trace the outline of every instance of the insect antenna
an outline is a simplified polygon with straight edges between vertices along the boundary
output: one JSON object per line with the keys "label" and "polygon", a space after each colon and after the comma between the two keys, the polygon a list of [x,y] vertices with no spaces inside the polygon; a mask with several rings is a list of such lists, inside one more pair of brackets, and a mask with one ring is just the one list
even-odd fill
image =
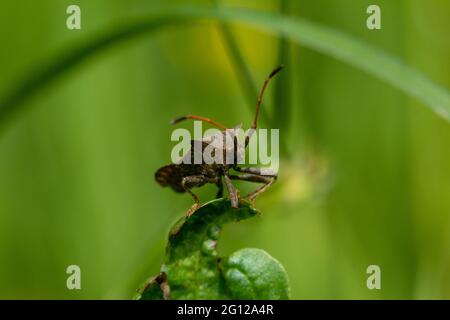
{"label": "insect antenna", "polygon": [[258,97],[257,107],[255,117],[252,124],[251,128],[255,130],[257,126],[257,122],[259,115],[261,107],[262,101],[263,96],[267,86],[270,81],[283,67],[283,65],[280,65],[270,73],[268,77],[265,81],[259,94]]}
{"label": "insect antenna", "polygon": [[206,122],[219,128],[222,130],[224,130],[228,129],[224,126],[208,118],[203,117],[194,115],[186,115],[172,120],[171,119],[170,124],[176,124],[182,121],[190,119],[195,120]]}

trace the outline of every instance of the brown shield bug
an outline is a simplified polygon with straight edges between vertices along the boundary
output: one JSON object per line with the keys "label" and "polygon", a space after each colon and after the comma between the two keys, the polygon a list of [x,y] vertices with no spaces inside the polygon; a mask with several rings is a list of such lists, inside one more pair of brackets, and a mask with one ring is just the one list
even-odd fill
{"label": "brown shield bug", "polygon": [[[185,154],[179,162],[167,165],[157,170],[155,174],[155,179],[162,187],[169,186],[175,191],[181,193],[188,192],[193,198],[195,203],[186,214],[189,216],[200,206],[200,202],[197,196],[190,190],[195,187],[200,187],[208,183],[216,184],[218,188],[217,198],[223,197],[223,179],[230,198],[232,208],[237,208],[239,200],[239,193],[232,184],[232,180],[240,180],[264,184],[243,198],[252,202],[259,194],[265,191],[268,187],[274,183],[277,177],[277,173],[262,174],[260,168],[254,167],[238,167],[238,160],[245,156],[245,150],[248,145],[251,135],[256,129],[263,95],[269,82],[283,67],[279,66],[271,72],[269,76],[264,83],[258,97],[256,112],[251,128],[245,135],[244,146],[239,144],[237,138],[237,130],[240,126],[229,129],[222,125],[208,118],[192,115],[187,115],[176,119],[171,122],[173,124],[189,119],[202,121],[210,124],[222,130],[218,134],[206,137],[200,141],[196,140],[191,140],[191,150]],[[222,152],[225,158],[230,150],[229,144],[225,143],[226,137],[233,139],[232,148],[234,161],[218,163],[212,163],[204,160],[202,151],[209,146],[212,150],[212,155],[216,152]],[[198,152],[202,153],[200,163],[193,161],[196,156]],[[238,174],[229,174],[232,168]],[[188,159],[189,157],[191,161],[182,161]]]}

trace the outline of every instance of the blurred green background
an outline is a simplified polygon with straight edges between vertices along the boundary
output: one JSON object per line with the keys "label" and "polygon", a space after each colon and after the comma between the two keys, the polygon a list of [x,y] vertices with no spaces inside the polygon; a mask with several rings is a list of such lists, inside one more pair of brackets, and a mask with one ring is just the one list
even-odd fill
{"label": "blurred green background", "polygon": [[[168,228],[191,206],[192,198],[162,188],[154,181],[153,172],[170,161],[170,118],[190,113],[211,117],[229,126],[242,122],[248,128],[253,115],[222,36],[215,23],[165,29],[116,46],[93,57],[26,102],[30,108],[10,123],[0,136],[0,298],[128,299],[144,279],[157,273],[162,262]],[[321,299],[368,298],[383,299],[450,298],[450,124],[398,90],[354,68],[318,53],[289,43],[280,44],[279,37],[234,24],[231,30],[258,87],[268,73],[281,62],[287,67],[268,89],[265,107],[272,116],[282,107],[283,113],[276,116],[284,143],[279,182],[256,201],[263,215],[259,218],[225,227],[219,250],[223,255],[244,247],[263,248],[286,267],[290,280],[292,297],[296,299]],[[283,1],[286,14],[303,17],[362,39],[392,54],[446,88],[450,87],[449,1],[443,0],[356,1],[352,0]],[[0,2],[0,94],[11,90],[23,74],[58,51],[106,26],[149,12],[157,5],[199,4],[208,5],[207,1],[92,0],[21,0]],[[280,0],[223,0],[224,5],[273,11],[280,11]],[[382,7],[382,30],[372,32],[366,28],[366,7],[374,2]],[[71,4],[79,4],[82,12],[82,31],[66,30],[66,7]],[[67,290],[65,268],[71,264],[80,265],[82,290]],[[381,290],[368,290],[366,268],[373,263],[381,267]],[[211,186],[197,191],[203,201],[213,198],[216,190]],[[288,61],[280,61],[280,47]]]}

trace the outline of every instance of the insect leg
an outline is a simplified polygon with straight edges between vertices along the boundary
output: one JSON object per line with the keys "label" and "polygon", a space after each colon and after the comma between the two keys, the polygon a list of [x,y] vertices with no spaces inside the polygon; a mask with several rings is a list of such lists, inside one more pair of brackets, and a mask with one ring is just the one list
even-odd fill
{"label": "insect leg", "polygon": [[219,177],[217,182],[216,184],[218,188],[217,195],[216,193],[216,198],[222,198],[223,196],[223,184],[222,179],[223,178]]}
{"label": "insect leg", "polygon": [[237,191],[233,185],[231,180],[229,176],[226,173],[224,176],[225,184],[227,188],[229,195],[231,203],[231,205],[233,208],[237,208],[238,206],[238,196]]}
{"label": "insect leg", "polygon": [[241,175],[230,175],[230,179],[236,180],[240,180],[259,183],[263,183],[263,185],[254,191],[248,194],[244,197],[251,201],[255,200],[257,196],[261,194],[276,181],[276,176],[267,176],[252,174],[243,174]]}
{"label": "insect leg", "polygon": [[255,167],[242,167],[234,166],[234,170],[238,171],[238,172],[251,174],[269,177],[277,177],[277,173],[273,171],[269,171],[269,169],[265,169],[264,175],[262,172],[261,168]]}
{"label": "insect leg", "polygon": [[188,184],[195,185],[195,184],[203,182],[204,180],[202,176],[186,176],[188,177],[183,177],[181,184],[184,190],[190,194],[193,198],[196,203],[199,203],[199,198],[192,192],[188,186]]}
{"label": "insect leg", "polygon": [[187,215],[188,216],[192,215],[200,206],[200,202],[198,197],[191,191],[190,186],[200,185],[206,182],[209,182],[209,179],[205,178],[206,177],[199,175],[195,175],[197,176],[188,176],[183,178],[181,184],[184,190],[190,194],[193,198],[194,199],[194,203],[190,209],[188,210]]}

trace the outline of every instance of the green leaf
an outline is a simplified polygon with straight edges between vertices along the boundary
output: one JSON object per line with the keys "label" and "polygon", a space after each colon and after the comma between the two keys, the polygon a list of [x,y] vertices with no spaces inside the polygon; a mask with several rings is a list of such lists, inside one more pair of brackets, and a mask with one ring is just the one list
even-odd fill
{"label": "green leaf", "polygon": [[172,299],[226,299],[226,293],[219,266],[216,248],[222,227],[225,223],[247,219],[259,213],[247,204],[243,204],[237,209],[232,209],[229,200],[215,200],[206,204],[199,209],[189,218],[184,217],[171,229],[166,254],[166,261],[161,270],[167,274],[170,287]]}
{"label": "green leaf", "polygon": [[[242,202],[238,209],[231,208],[230,200],[218,199],[204,205],[188,218],[183,216],[170,230],[165,262],[162,266],[160,275],[152,278],[139,289],[138,299],[162,299],[166,289],[166,296],[172,299],[228,299],[232,298],[265,299],[287,299],[287,278],[283,268],[278,262],[262,250],[252,249],[245,249],[233,254],[225,260],[217,256],[216,248],[222,227],[225,223],[235,222],[259,215],[258,211],[251,207],[248,203]],[[238,271],[247,279],[247,283],[236,284],[239,276]]]}
{"label": "green leaf", "polygon": [[153,277],[145,283],[138,289],[138,293],[134,298],[134,299],[139,300],[163,300],[164,298],[164,294],[160,284],[157,279],[159,278],[157,277]]}
{"label": "green leaf", "polygon": [[221,229],[224,224],[231,222],[235,222],[253,217],[259,214],[257,210],[253,208],[247,203],[242,201],[239,208],[235,209],[231,208],[230,200],[225,199],[221,199],[208,202],[201,207],[190,217],[182,217],[171,230],[169,236],[169,241],[166,252],[169,263],[176,260],[189,256],[197,251],[201,248],[207,256],[215,256],[215,249],[207,244],[211,241],[216,242],[219,238]]}
{"label": "green leaf", "polygon": [[339,31],[296,17],[289,17],[274,13],[239,9],[215,8],[195,6],[183,6],[164,9],[154,9],[150,16],[130,21],[101,33],[93,38],[86,39],[60,54],[48,59],[29,71],[22,81],[9,92],[0,102],[0,127],[5,125],[11,118],[21,110],[25,100],[91,56],[113,45],[149,31],[155,31],[167,26],[190,23],[210,18],[224,22],[240,22],[251,25],[271,33],[280,34],[291,39],[295,43],[333,57],[360,69],[387,82],[410,96],[417,98],[442,118],[450,121],[450,95],[447,89],[436,84],[422,74],[382,50]]}
{"label": "green leaf", "polygon": [[226,284],[234,299],[248,299],[271,300],[289,299],[289,290],[287,274],[283,266],[275,259],[261,249],[248,248],[242,249],[232,254],[229,258],[224,261],[224,275]]}
{"label": "green leaf", "polygon": [[[190,217],[182,217],[170,230],[165,262],[161,268],[161,272],[167,276],[167,281],[170,288],[170,299],[223,299],[227,298],[226,290],[220,268],[220,260],[217,256],[216,247],[222,227],[225,223],[243,220],[258,215],[257,211],[244,202],[238,209],[232,209],[229,200],[220,199],[209,202],[201,207]],[[160,298],[161,294],[155,294],[154,278],[141,290],[139,299]]]}

